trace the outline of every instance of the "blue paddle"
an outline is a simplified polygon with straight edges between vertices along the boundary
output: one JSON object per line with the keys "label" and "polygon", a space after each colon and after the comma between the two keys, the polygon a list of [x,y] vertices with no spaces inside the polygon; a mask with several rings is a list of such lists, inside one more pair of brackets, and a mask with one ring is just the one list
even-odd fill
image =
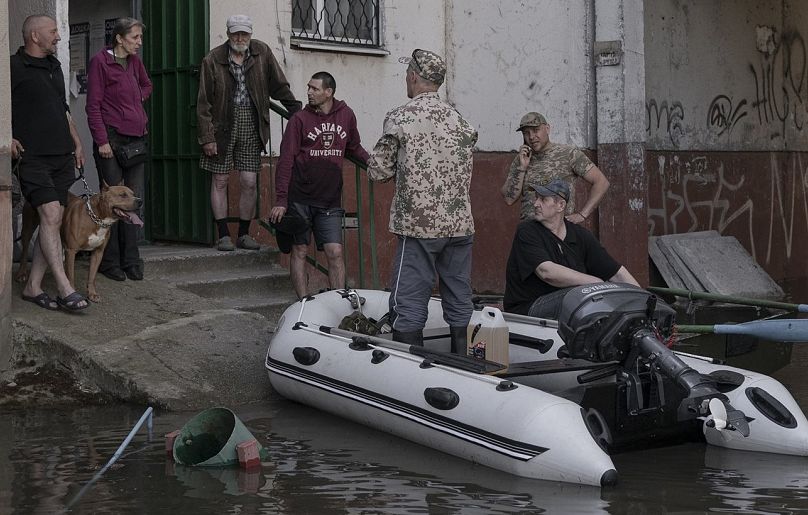
{"label": "blue paddle", "polygon": [[808,319],[777,319],[773,320],[761,320],[735,324],[699,325],[677,325],[679,333],[706,333],[746,335],[753,336],[775,341],[792,342],[808,342]]}

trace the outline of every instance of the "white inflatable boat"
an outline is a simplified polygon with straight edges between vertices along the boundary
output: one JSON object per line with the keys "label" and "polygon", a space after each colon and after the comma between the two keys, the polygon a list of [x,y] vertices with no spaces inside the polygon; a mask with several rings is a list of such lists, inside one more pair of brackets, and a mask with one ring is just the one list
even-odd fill
{"label": "white inflatable boat", "polygon": [[[269,345],[266,365],[273,388],[285,397],[468,460],[523,477],[600,486],[615,485],[619,476],[608,453],[697,438],[727,448],[808,456],[808,421],[791,395],[779,382],[765,375],[714,363],[712,359],[672,352],[662,343],[673,325],[673,310],[645,290],[606,283],[593,287],[578,288],[565,297],[559,322],[508,314],[489,307],[474,316],[473,323],[487,316],[505,323],[507,365],[450,353],[449,331],[437,298],[430,301],[424,348],[391,341],[388,333],[373,336],[339,328],[360,312],[381,328],[388,308],[388,293],[374,290],[325,291],[287,308]],[[371,324],[357,324],[356,331],[376,332]]]}

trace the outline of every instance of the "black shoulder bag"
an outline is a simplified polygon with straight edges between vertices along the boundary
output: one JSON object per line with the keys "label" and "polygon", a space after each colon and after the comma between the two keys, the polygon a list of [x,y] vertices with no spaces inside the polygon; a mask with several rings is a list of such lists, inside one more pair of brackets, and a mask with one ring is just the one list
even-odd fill
{"label": "black shoulder bag", "polygon": [[144,137],[129,142],[123,145],[118,145],[114,151],[117,161],[122,168],[129,168],[146,162],[148,158],[148,141]]}

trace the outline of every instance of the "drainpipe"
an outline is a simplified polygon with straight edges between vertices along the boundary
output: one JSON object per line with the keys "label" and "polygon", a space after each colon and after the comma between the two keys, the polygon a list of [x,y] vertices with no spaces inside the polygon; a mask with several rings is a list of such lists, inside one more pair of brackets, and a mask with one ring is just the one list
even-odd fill
{"label": "drainpipe", "polygon": [[[596,122],[598,165],[612,184],[600,205],[598,222],[600,240],[611,254],[628,269],[641,284],[648,284],[647,180],[645,169],[645,103],[644,0],[594,0],[594,32],[593,59],[595,78]],[[625,241],[631,241],[632,245],[625,245]]]}

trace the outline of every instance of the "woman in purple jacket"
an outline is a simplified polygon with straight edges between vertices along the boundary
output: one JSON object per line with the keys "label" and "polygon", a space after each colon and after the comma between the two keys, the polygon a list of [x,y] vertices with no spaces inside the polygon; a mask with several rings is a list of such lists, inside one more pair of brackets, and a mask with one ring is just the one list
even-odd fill
{"label": "woman in purple jacket", "polygon": [[[124,184],[135,192],[137,197],[143,197],[145,163],[129,161],[122,155],[127,146],[145,140],[147,132],[147,116],[142,104],[152,92],[152,83],[137,52],[142,45],[144,26],[141,21],[131,18],[121,18],[116,21],[113,31],[113,46],[100,51],[89,61],[88,90],[86,108],[89,127],[93,138],[93,152],[100,179],[110,185]],[[135,215],[133,224],[124,223],[112,225],[110,239],[105,251],[99,271],[111,279],[122,281],[126,279],[139,280],[143,279],[143,264],[137,246],[142,221]]]}

